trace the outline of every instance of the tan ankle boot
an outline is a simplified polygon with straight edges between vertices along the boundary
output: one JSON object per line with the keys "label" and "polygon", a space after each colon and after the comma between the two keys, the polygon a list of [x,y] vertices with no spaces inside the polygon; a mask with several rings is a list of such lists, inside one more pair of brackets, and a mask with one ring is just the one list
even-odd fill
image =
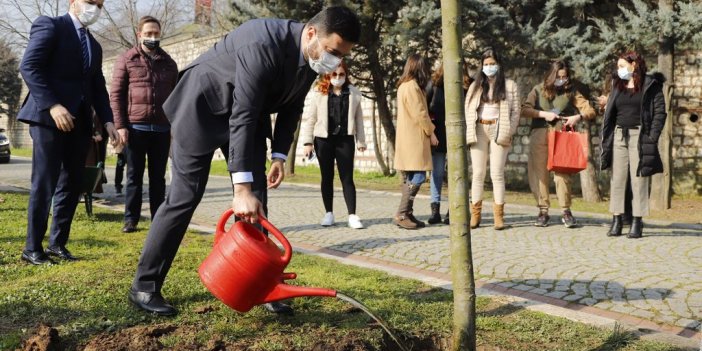
{"label": "tan ankle boot", "polygon": [[494,204],[493,206],[494,218],[494,227],[496,230],[500,230],[505,229],[504,218],[504,204]]}
{"label": "tan ankle boot", "polygon": [[479,201],[475,203],[470,203],[470,209],[471,213],[470,224],[471,229],[473,229],[477,228],[480,224],[481,220],[482,204],[482,200]]}

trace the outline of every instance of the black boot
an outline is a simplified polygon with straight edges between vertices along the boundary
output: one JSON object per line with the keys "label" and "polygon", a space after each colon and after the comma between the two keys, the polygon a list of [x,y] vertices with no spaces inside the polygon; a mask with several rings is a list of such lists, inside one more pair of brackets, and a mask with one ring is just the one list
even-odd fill
{"label": "black boot", "polygon": [[449,211],[447,210],[446,214],[443,221],[444,224],[449,225],[450,223],[449,215]]}
{"label": "black boot", "polygon": [[642,217],[632,217],[632,222],[629,233],[627,234],[627,238],[637,239],[642,237],[643,226]]}
{"label": "black boot", "polygon": [[430,204],[431,208],[431,215],[428,220],[427,220],[429,224],[436,224],[441,222],[440,209],[440,203],[436,202],[433,202]]}
{"label": "black boot", "polygon": [[614,214],[612,223],[610,228],[607,234],[607,236],[620,236],[622,233],[622,215],[615,215]]}

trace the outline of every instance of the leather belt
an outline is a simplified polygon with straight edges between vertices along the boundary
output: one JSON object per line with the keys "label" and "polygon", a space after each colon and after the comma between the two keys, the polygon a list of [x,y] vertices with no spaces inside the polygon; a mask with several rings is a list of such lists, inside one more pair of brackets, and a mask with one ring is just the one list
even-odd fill
{"label": "leather belt", "polygon": [[496,122],[496,120],[487,120],[479,119],[478,122],[479,124],[490,125],[495,124]]}

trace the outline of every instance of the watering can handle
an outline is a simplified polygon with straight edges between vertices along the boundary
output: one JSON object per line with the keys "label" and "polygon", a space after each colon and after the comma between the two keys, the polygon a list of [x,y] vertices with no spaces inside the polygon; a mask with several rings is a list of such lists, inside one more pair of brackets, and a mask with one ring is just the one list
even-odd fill
{"label": "watering can handle", "polygon": [[270,222],[265,217],[259,216],[259,221],[262,226],[276,237],[277,240],[282,244],[284,249],[284,253],[281,259],[282,259],[283,263],[287,265],[291,259],[292,253],[292,249],[291,245],[285,236]]}
{"label": "watering can handle", "polygon": [[[259,216],[259,221],[262,226],[276,237],[276,238],[282,245],[284,249],[284,253],[282,257],[282,261],[286,264],[290,261],[292,254],[292,250],[291,246],[289,242],[285,237],[273,224],[268,221],[265,217]],[[219,241],[218,240],[218,236],[222,235],[226,232],[224,227],[230,217],[234,214],[233,210],[230,208],[223,213],[218,222],[216,227],[215,238],[215,242]]]}

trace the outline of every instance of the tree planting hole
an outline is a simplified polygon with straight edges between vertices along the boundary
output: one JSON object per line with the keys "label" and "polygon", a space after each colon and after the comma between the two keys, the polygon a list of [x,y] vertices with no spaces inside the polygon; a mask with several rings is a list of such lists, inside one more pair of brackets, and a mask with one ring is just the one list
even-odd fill
{"label": "tree planting hole", "polygon": [[699,118],[698,114],[691,114],[689,118],[692,123],[698,122]]}

